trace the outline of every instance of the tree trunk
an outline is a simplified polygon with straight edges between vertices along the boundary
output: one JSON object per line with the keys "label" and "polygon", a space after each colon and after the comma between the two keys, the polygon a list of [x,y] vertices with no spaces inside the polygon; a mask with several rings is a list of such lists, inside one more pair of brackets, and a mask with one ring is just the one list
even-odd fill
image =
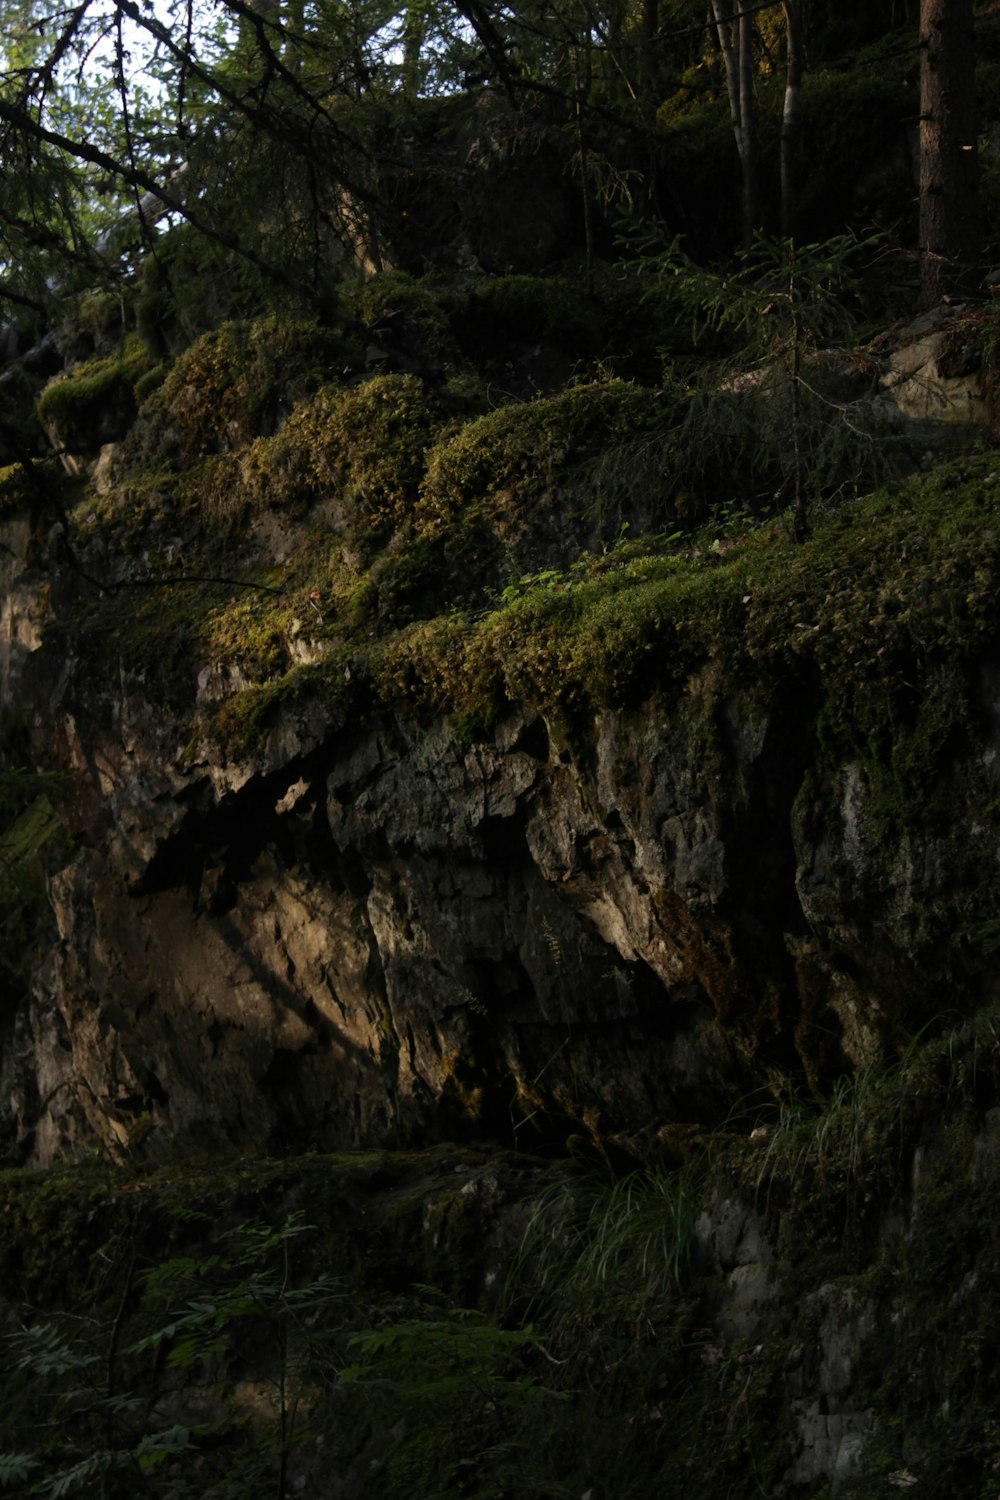
{"label": "tree trunk", "polygon": [[921,264],[921,305],[933,306],[947,290],[961,283],[962,275],[975,259],[977,247],[977,149],[975,107],[975,53],[972,0],[921,0],[921,88],[919,233]]}
{"label": "tree trunk", "polygon": [[743,184],[742,202],[743,210],[743,248],[749,248],[757,225],[757,181],[753,110],[753,61],[752,57],[753,15],[747,0],[740,0],[738,8],[739,93],[741,156]]}
{"label": "tree trunk", "polygon": [[660,22],[659,0],[644,0],[640,14],[640,48],[637,87],[644,124],[652,124],[655,120],[656,106],[658,101],[656,84],[658,51],[656,40]]}
{"label": "tree trunk", "polygon": [[403,95],[408,101],[417,99],[420,90],[422,54],[426,39],[427,25],[427,6],[418,0],[413,0],[406,8],[403,33],[403,61],[401,82]]}
{"label": "tree trunk", "polygon": [[782,0],[786,31],[786,81],[780,146],[781,212],[781,233],[789,239],[795,235],[797,200],[795,166],[795,157],[799,128],[799,112],[801,81],[804,65],[804,0]]}
{"label": "tree trunk", "polygon": [[732,124],[741,167],[742,237],[744,248],[749,248],[756,226],[757,204],[756,162],[754,149],[752,45],[753,17],[749,0],[734,0],[730,14],[726,14],[728,0],[710,0],[724,64]]}

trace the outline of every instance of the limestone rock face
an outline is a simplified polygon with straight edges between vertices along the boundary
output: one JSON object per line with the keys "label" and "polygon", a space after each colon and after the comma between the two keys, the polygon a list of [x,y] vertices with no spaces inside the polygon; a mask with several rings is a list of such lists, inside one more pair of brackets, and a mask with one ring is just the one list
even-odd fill
{"label": "limestone rock face", "polygon": [[963,351],[963,318],[970,310],[962,305],[941,305],[922,315],[897,335],[881,383],[886,410],[914,438],[922,438],[937,448],[947,445],[949,433],[954,442],[972,444],[977,433],[988,426],[989,414],[977,364],[970,361]]}
{"label": "limestone rock face", "polygon": [[3,527],[3,548],[0,552],[0,703],[7,705],[15,700],[20,690],[24,671],[32,655],[41,645],[40,606],[43,580],[30,566],[28,559],[32,536],[30,518],[23,512],[6,518]]}
{"label": "limestone rock face", "polygon": [[[250,400],[240,336],[231,328],[195,343],[142,414],[101,475],[46,496],[47,469],[8,495],[0,524],[0,693],[26,764],[63,773],[54,799],[69,842],[46,858],[53,938],[28,987],[0,1016],[0,1127],[38,1164],[106,1145],[159,1158],[487,1137],[509,1144],[669,1157],[686,1128],[719,1125],[740,1099],[780,1097],[790,1082],[819,1087],[894,1054],[931,1018],[995,999],[996,908],[1000,895],[1000,672],[995,661],[993,527],[984,473],[968,525],[939,577],[922,560],[923,520],[901,535],[871,512],[895,569],[860,580],[868,543],[831,571],[819,550],[787,559],[797,593],[769,611],[779,572],[762,546],[740,565],[741,538],[650,562],[656,586],[617,543],[555,581],[523,576],[495,617],[523,662],[469,714],[460,709],[464,646],[498,600],[494,585],[467,580],[492,506],[498,451],[523,490],[518,514],[573,543],[576,498],[559,509],[544,473],[570,433],[578,482],[602,453],[621,459],[620,431],[603,408],[632,410],[630,475],[653,483],[645,443],[661,399],[616,382],[511,407],[518,444],[477,416],[473,468],[423,472],[440,427],[416,380],[380,380],[296,405],[286,362],[269,404]],[[538,584],[570,634],[589,597],[599,626],[575,656],[563,709],[553,638],[533,678],[530,604]],[[342,407],[363,402],[404,422],[359,449]],[[827,690],[832,665],[887,652],[861,711],[851,699],[864,671]],[[420,650],[424,622],[455,648],[455,669]],[[277,324],[249,324],[247,349],[270,349]],[[439,504],[423,531],[411,528],[433,477]],[[693,562],[691,595],[664,566]],[[607,640],[600,692],[585,678]],[[322,475],[314,472],[318,439],[330,442]],[[289,330],[288,359],[306,335]]]}
{"label": "limestone rock face", "polygon": [[[736,701],[707,666],[676,700],[598,718],[586,749],[570,754],[539,716],[512,714],[487,739],[471,742],[447,721],[386,709],[345,728],[315,699],[282,707],[260,754],[233,762],[146,701],[140,678],[101,685],[41,648],[30,664],[37,740],[71,774],[61,811],[77,848],[49,884],[58,937],[18,1015],[9,1047],[10,1110],[25,1153],[37,1162],[130,1142],[155,1156],[411,1142],[482,1134],[531,1146],[572,1141],[646,1155],[680,1122],[718,1123],[736,1098],[797,1070],[822,1081],[872,1060],[939,1005],[943,986],[961,981],[971,1007],[991,982],[967,962],[963,943],[997,874],[997,847],[984,826],[909,823],[904,837],[880,824],[862,766],[824,763],[808,706],[781,693]],[[996,796],[995,710],[983,742],[955,759],[953,795],[967,805]],[[995,675],[984,671],[981,698],[989,711]]]}

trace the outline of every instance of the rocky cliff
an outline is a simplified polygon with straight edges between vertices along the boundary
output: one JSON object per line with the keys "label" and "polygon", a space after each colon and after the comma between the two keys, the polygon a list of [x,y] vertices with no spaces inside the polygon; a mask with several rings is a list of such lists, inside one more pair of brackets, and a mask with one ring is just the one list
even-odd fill
{"label": "rocky cliff", "polygon": [[[29,764],[64,831],[42,847],[49,927],[19,967],[3,1018],[3,1105],[11,1153],[31,1167],[107,1155],[143,1203],[128,1253],[151,1262],[157,1237],[181,1244],[172,1192],[134,1174],[254,1158],[197,1213],[240,1217],[264,1157],[300,1158],[342,1185],[259,1186],[260,1202],[310,1212],[318,1255],[352,1275],[374,1255],[357,1296],[388,1297],[418,1278],[492,1310],[490,1360],[509,1357],[502,1332],[540,1309],[554,1332],[535,1363],[563,1368],[595,1435],[583,1461],[572,1422],[557,1426],[563,1474],[624,1497],[683,1471],[685,1494],[758,1493],[743,1471],[752,1462],[768,1494],[876,1493],[863,1486],[987,1471],[992,1439],[950,1468],[939,1407],[950,1385],[968,1387],[976,1424],[992,1420],[977,1393],[991,1366],[974,1332],[994,1315],[987,1275],[996,1148],[1000,756],[1000,502],[993,453],[968,454],[817,509],[806,542],[746,504],[724,529],[706,520],[705,498],[733,453],[716,454],[677,488],[677,393],[607,377],[494,407],[455,352],[469,302],[445,314],[417,285],[398,278],[341,327],[229,323],[162,369],[131,345],[57,379],[45,408],[67,463],[18,464],[0,474],[4,613],[0,667],[7,754]],[[362,1438],[338,1416],[343,1485],[326,1484],[320,1448],[297,1449],[298,1476],[318,1494],[436,1494],[413,1420]],[[34,1296],[28,1242],[85,1179],[7,1179],[9,1285]],[[627,1420],[593,1358],[626,1372],[630,1420],[643,1425],[634,1477],[609,1427]],[[380,1153],[356,1225],[333,1229],[367,1166],[311,1155],[364,1148]],[[127,1191],[115,1177],[73,1221],[83,1242]],[[537,1462],[468,1492],[546,1494]],[[926,1376],[900,1396],[905,1364],[930,1352]],[[436,352],[420,364],[406,350],[417,323]],[[952,1320],[928,1317],[943,1276]],[[540,295],[516,277],[509,297]]]}
{"label": "rocky cliff", "polygon": [[[24,723],[36,765],[65,773],[55,800],[73,845],[48,883],[56,935],[8,1036],[9,1105],[22,1149],[38,1162],[142,1137],[151,1153],[338,1147],[478,1135],[561,1148],[571,1136],[643,1157],[677,1123],[717,1124],[747,1092],[776,1099],[798,1079],[817,1087],[892,1055],[927,1023],[992,1002],[999,696],[992,597],[997,538],[992,467],[981,458],[830,512],[800,548],[776,524],[714,542],[609,543],[573,562],[586,538],[634,520],[669,522],[674,499],[651,487],[673,428],[663,396],[621,382],[583,387],[455,423],[429,378],[387,374],[307,393],[335,335],[291,327],[276,360],[274,322],[209,335],[180,361],[86,478],[10,471],[5,531],[4,702]],[[77,433],[94,380],[56,382],[65,430]]]}

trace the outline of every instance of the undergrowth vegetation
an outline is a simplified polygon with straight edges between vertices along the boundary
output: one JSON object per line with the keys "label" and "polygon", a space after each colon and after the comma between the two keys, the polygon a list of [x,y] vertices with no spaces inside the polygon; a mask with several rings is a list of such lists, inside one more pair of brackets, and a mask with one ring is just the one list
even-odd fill
{"label": "undergrowth vegetation", "polygon": [[[824,684],[823,734],[855,740],[854,749],[879,750],[879,740],[909,730],[908,672],[926,673],[957,654],[972,657],[993,638],[992,590],[1000,557],[993,466],[986,459],[966,461],[895,491],[882,491],[818,517],[813,536],[801,546],[791,542],[780,521],[734,534],[619,546],[566,570],[548,570],[523,580],[498,607],[474,617],[448,618],[417,625],[388,641],[376,661],[385,694],[413,696],[487,726],[505,704],[523,703],[550,713],[588,717],[605,708],[634,706],[656,691],[678,690],[692,671],[713,662],[733,684],[752,676],[762,687],[783,673]],[[900,694],[899,719],[885,718],[886,701]]]}
{"label": "undergrowth vegetation", "polygon": [[[764,1492],[829,1497],[829,1483],[791,1479],[809,1445],[809,1407],[794,1398],[804,1378],[836,1382],[845,1361],[855,1368],[865,1436],[863,1464],[837,1494],[877,1494],[907,1466],[925,1484],[978,1494],[998,1455],[988,1416],[996,1358],[981,1335],[997,1312],[992,1278],[982,1275],[998,1236],[991,1185],[1000,1084],[1000,1028],[992,1012],[913,1043],[899,1060],[780,1107],[754,1103],[703,1141],[686,1166],[626,1172],[444,1147],[409,1156],[373,1153],[150,1175],[101,1164],[48,1174],[6,1173],[0,1179],[0,1258],[8,1301],[4,1360],[17,1385],[0,1421],[0,1486],[11,1495],[278,1496],[323,1485],[331,1463],[356,1496],[567,1497],[610,1488],[616,1495],[745,1493],[748,1467]],[[964,1393],[959,1425],[940,1400],[944,1390]],[[940,1287],[958,1288],[946,1308]],[[911,1378],[917,1348],[924,1375]]]}

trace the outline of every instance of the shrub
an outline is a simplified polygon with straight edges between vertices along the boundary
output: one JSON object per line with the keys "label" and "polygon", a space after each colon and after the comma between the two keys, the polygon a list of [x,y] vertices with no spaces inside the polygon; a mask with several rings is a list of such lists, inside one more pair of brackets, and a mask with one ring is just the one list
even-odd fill
{"label": "shrub", "polygon": [[511,275],[478,279],[453,292],[448,300],[452,326],[463,352],[480,363],[490,353],[516,343],[545,339],[584,355],[596,355],[602,348],[601,318],[580,286],[565,278]]}

